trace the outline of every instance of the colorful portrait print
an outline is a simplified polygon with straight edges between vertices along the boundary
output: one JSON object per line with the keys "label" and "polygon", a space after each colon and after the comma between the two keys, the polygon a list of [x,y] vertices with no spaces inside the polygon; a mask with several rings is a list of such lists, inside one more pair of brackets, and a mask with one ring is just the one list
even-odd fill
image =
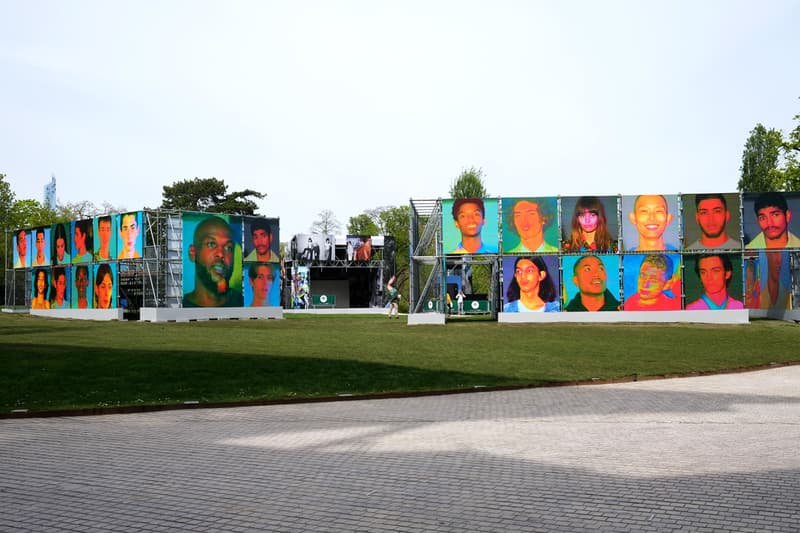
{"label": "colorful portrait print", "polygon": [[94,305],[94,286],[92,282],[93,278],[93,270],[90,265],[81,264],[72,268],[72,280],[71,309],[91,309]]}
{"label": "colorful portrait print", "polygon": [[699,254],[684,255],[685,268],[684,273],[685,310],[707,310],[744,309],[742,290],[742,267],[741,254],[725,252],[708,252]]}
{"label": "colorful portrait print", "polygon": [[117,275],[117,263],[101,263],[94,266],[94,308],[99,309],[109,309],[118,307],[116,303],[118,278]]}
{"label": "colorful portrait print", "polygon": [[798,253],[781,250],[768,251],[762,250],[757,252],[749,252],[745,255],[743,267],[745,284],[744,303],[746,308],[750,309],[779,310],[789,310],[793,308],[792,288],[791,255],[798,255]]}
{"label": "colorful portrait print", "polygon": [[52,268],[51,271],[50,309],[70,309],[71,281],[70,275],[71,267],[59,265]]}
{"label": "colorful portrait print", "polygon": [[561,199],[561,248],[564,253],[614,253],[618,252],[619,240],[618,198],[614,196],[583,196],[579,197],[565,197]]}
{"label": "colorful portrait print", "polygon": [[684,249],[689,250],[740,250],[742,246],[740,229],[741,225],[739,195],[735,193],[703,193],[699,194],[685,194],[681,196],[683,213]]}
{"label": "colorful portrait print", "polygon": [[30,251],[31,247],[30,243],[31,237],[30,232],[22,229],[14,231],[13,255],[14,267],[16,269],[29,267],[31,263],[30,258]]}
{"label": "colorful portrait print", "polygon": [[247,274],[247,278],[244,284],[244,305],[248,307],[271,306],[275,307],[280,305],[280,276],[279,265],[272,263],[248,262],[244,267]]}
{"label": "colorful portrait print", "polygon": [[75,264],[89,263],[93,261],[93,226],[92,219],[85,219],[71,222],[72,251],[72,263]]}
{"label": "colorful portrait print", "polygon": [[682,306],[681,301],[682,292],[681,273],[681,255],[674,253],[654,253],[650,254],[623,255],[623,284],[624,300],[623,311],[665,311],[680,310]]}
{"label": "colorful portrait print", "polygon": [[38,267],[33,270],[32,277],[31,309],[50,309],[49,295],[50,287],[50,268]]}
{"label": "colorful portrait print", "polygon": [[243,307],[243,286],[242,226],[240,218],[223,215],[187,212],[182,215],[182,227],[183,251],[182,255],[183,273],[183,307]]}
{"label": "colorful portrait print", "polygon": [[800,249],[800,193],[767,192],[763,193],[743,193],[743,229],[745,249]]}
{"label": "colorful portrait print", "polygon": [[118,215],[119,228],[117,244],[118,253],[116,258],[120,259],[136,259],[142,257],[143,242],[142,217],[142,212],[131,212]]}
{"label": "colorful portrait print", "polygon": [[621,202],[623,247],[624,251],[676,251],[680,250],[679,227],[679,207],[677,195],[648,194],[635,196],[623,196]]}
{"label": "colorful portrait print", "polygon": [[533,256],[503,256],[503,312],[556,312],[560,310],[560,299],[559,266],[558,257],[554,255],[537,255]]}
{"label": "colorful portrait print", "polygon": [[112,261],[117,258],[118,231],[117,230],[119,219],[118,215],[114,214],[108,214],[94,218],[93,222],[94,240],[93,253],[95,262],[101,262]]}
{"label": "colorful portrait print", "polygon": [[259,217],[243,217],[244,227],[244,246],[245,262],[268,262],[275,263],[280,262],[279,248],[280,244],[279,235],[278,219],[271,219]]}
{"label": "colorful portrait print", "polygon": [[499,236],[498,231],[498,199],[462,198],[460,199],[448,199],[442,200],[442,229],[443,249],[445,254],[494,254],[498,253]]}
{"label": "colorful portrait print", "polygon": [[32,239],[34,247],[31,253],[31,263],[33,267],[51,266],[50,251],[50,227],[40,227],[34,229],[32,232]]}
{"label": "colorful portrait print", "polygon": [[619,255],[600,255],[562,256],[562,276],[563,280],[562,299],[562,309],[569,312],[582,311],[616,311],[621,308],[619,274],[620,266]]}
{"label": "colorful portrait print", "polygon": [[70,227],[69,223],[59,223],[53,225],[50,230],[50,256],[52,265],[66,265],[71,264]]}
{"label": "colorful portrait print", "polygon": [[502,205],[503,220],[502,225],[502,244],[503,252],[513,254],[536,253],[552,253],[558,251],[558,220],[557,199],[553,197],[528,197],[524,198],[502,198]]}
{"label": "colorful portrait print", "polygon": [[292,280],[291,291],[292,304],[291,305],[293,309],[308,309],[310,304],[310,270],[308,266],[298,266],[294,268]]}

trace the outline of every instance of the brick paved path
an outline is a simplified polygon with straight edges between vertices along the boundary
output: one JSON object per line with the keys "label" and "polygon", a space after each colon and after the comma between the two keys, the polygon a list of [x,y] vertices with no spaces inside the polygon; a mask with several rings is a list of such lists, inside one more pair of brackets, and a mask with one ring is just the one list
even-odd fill
{"label": "brick paved path", "polygon": [[800,365],[750,373],[631,383],[398,399],[87,417],[0,420],[0,531],[504,531],[800,531]]}

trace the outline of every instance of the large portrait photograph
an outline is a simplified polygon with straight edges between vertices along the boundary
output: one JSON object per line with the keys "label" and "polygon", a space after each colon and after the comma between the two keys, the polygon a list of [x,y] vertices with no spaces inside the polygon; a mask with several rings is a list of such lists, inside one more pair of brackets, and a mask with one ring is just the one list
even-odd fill
{"label": "large portrait photograph", "polygon": [[31,236],[29,231],[23,229],[15,230],[13,244],[13,263],[15,269],[30,267],[30,240]]}
{"label": "large portrait photograph", "polygon": [[557,197],[526,197],[524,198],[502,198],[502,205],[503,220],[502,225],[502,246],[504,253],[513,254],[540,253],[552,253],[558,251],[558,220]]}
{"label": "large portrait photograph", "polygon": [[683,211],[684,249],[689,250],[740,250],[742,246],[739,195],[735,193],[705,193],[701,194],[685,194],[681,196]]}
{"label": "large portrait photograph", "polygon": [[620,311],[620,287],[619,276],[620,266],[619,255],[600,255],[590,254],[581,256],[562,256],[563,310],[569,312],[584,311]]}
{"label": "large portrait photograph", "polygon": [[101,263],[94,265],[94,308],[99,309],[109,309],[117,307],[116,301],[118,280],[117,272],[117,263]]}
{"label": "large portrait photograph", "polygon": [[623,196],[621,200],[623,250],[628,251],[644,252],[653,251],[680,251],[679,224],[680,213],[677,195],[665,195],[653,194],[651,195]]}
{"label": "large portrait photograph", "polygon": [[36,228],[32,231],[34,247],[31,256],[32,267],[42,267],[51,265],[50,252],[51,243],[50,242],[50,226],[46,227],[40,227]]}
{"label": "large portrait photograph", "polygon": [[142,211],[124,213],[118,215],[119,227],[117,246],[117,259],[137,259],[142,257],[143,249]]}
{"label": "large portrait photograph", "polygon": [[799,253],[785,250],[762,250],[758,251],[749,251],[745,254],[743,267],[745,286],[744,299],[745,307],[749,309],[778,310],[789,310],[793,308],[792,288],[792,264],[797,262]]}
{"label": "large portrait photograph", "polygon": [[71,267],[60,265],[51,268],[50,295],[50,309],[67,309],[70,307],[71,283]]}
{"label": "large portrait photograph", "polygon": [[93,279],[91,265],[82,264],[72,267],[72,284],[73,290],[71,296],[71,309],[90,309],[94,307],[93,285],[92,280]]}
{"label": "large portrait photograph", "polygon": [[444,254],[498,254],[498,199],[466,198],[442,200],[442,234]]}
{"label": "large portrait photograph", "polygon": [[278,220],[277,218],[252,217],[248,216],[242,218],[244,225],[244,262],[278,263],[280,261],[279,250],[280,246]]}
{"label": "large portrait photograph", "polygon": [[215,214],[184,212],[182,218],[182,229],[183,251],[182,255],[183,275],[183,307],[243,307],[243,280],[242,227],[239,217],[235,217],[239,223],[231,223],[228,216]]}
{"label": "large portrait photograph", "polygon": [[796,216],[800,211],[800,192],[765,192],[763,193],[744,193],[742,202],[744,242],[747,249],[800,249],[800,216]]}
{"label": "large portrait photograph", "polygon": [[619,241],[618,198],[614,196],[582,196],[578,197],[561,197],[561,248],[564,253],[616,253],[619,249]]}
{"label": "large portrait photograph", "polygon": [[555,312],[560,311],[559,261],[557,255],[536,255],[532,256],[503,256],[503,312],[515,313],[522,312]]}
{"label": "large portrait photograph", "polygon": [[51,263],[54,265],[67,265],[71,264],[70,227],[69,223],[59,223],[52,226],[50,235],[51,237]]}
{"label": "large portrait photograph", "polygon": [[681,309],[682,286],[681,279],[681,255],[676,253],[654,253],[652,254],[630,254],[623,256],[623,278],[624,300],[623,311],[672,311]]}
{"label": "large portrait photograph", "polygon": [[280,279],[279,264],[273,263],[246,262],[244,266],[247,276],[247,282],[244,283],[244,305],[248,307],[280,306]]}
{"label": "large portrait photograph", "polygon": [[687,254],[683,256],[685,264],[684,276],[685,310],[703,310],[744,309],[742,290],[742,262],[740,253],[714,252],[707,252],[699,254]]}
{"label": "large portrait photograph", "polygon": [[31,309],[50,309],[50,303],[49,299],[50,289],[50,267],[35,267],[32,273]]}
{"label": "large portrait photograph", "polygon": [[72,239],[72,264],[92,263],[93,259],[93,223],[92,219],[76,220],[71,223],[72,229],[71,233]]}
{"label": "large portrait photograph", "polygon": [[118,242],[117,235],[118,216],[114,214],[108,214],[97,217],[93,220],[93,228],[95,237],[94,242],[94,260],[97,262],[105,262],[115,260],[117,256],[117,246]]}

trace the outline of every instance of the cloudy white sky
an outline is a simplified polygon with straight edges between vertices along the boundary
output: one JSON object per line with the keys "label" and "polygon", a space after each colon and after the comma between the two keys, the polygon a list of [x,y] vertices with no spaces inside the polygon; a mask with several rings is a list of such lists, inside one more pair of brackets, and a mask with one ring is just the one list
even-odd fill
{"label": "cloudy white sky", "polygon": [[260,204],[260,214],[281,217],[281,238],[306,231],[318,212],[330,208],[341,222],[371,207],[408,204],[409,198],[446,197],[450,183],[464,167],[483,167],[489,194],[502,196],[735,191],[743,144],[756,122],[788,131],[799,108],[800,1],[728,1],[422,1],[81,1],[0,0],[0,164],[18,198],[42,198],[44,184],[55,174],[60,202],[105,201],[130,209],[160,205],[162,186],[182,179],[216,176],[235,190],[250,188],[269,194]]}

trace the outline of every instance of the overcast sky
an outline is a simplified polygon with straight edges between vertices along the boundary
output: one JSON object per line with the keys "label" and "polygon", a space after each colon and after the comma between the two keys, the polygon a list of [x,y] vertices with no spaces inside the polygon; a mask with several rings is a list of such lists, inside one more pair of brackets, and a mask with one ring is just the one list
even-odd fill
{"label": "overcast sky", "polygon": [[0,172],[6,173],[17,198],[42,198],[44,186],[55,173],[60,202],[105,201],[130,209],[159,206],[163,185],[196,177],[221,177],[232,190],[251,188],[269,194],[260,204],[260,214],[281,217],[281,241],[307,230],[319,211],[331,208],[344,227],[349,217],[376,206],[408,204],[409,198],[447,197],[450,183],[466,166],[483,167],[489,194],[502,196],[735,191],[744,141],[756,123],[789,131],[800,108],[800,1],[729,1],[401,1],[72,1],[0,0]]}

